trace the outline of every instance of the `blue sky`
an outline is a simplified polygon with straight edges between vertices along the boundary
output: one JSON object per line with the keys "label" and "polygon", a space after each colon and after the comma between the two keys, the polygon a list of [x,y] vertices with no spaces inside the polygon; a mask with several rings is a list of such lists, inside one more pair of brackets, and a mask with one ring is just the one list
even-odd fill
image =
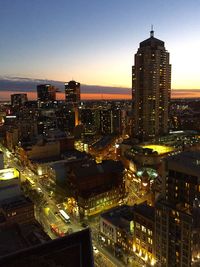
{"label": "blue sky", "polygon": [[72,78],[86,84],[118,86],[131,86],[131,67],[134,62],[134,55],[137,51],[140,42],[149,37],[150,26],[154,24],[155,36],[165,42],[166,48],[170,53],[172,68],[172,88],[200,88],[199,68],[200,56],[200,21],[199,17],[200,11],[200,1],[166,0],[144,0],[140,1],[134,0],[20,0],[0,0],[0,75],[14,76],[68,81]]}

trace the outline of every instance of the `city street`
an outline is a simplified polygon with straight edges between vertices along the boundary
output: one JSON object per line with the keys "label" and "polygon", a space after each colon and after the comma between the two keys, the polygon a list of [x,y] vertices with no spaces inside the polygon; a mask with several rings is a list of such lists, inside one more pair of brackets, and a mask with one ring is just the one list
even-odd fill
{"label": "city street", "polygon": [[[73,217],[70,217],[70,223],[65,222],[60,215],[59,209],[66,209],[62,203],[56,203],[55,197],[55,186],[52,182],[47,179],[35,174],[32,170],[27,167],[21,166],[20,161],[6,148],[0,144],[0,148],[4,153],[4,159],[7,167],[12,167],[18,169],[20,172],[21,180],[25,180],[28,181],[28,189],[25,190],[26,192],[35,204],[35,216],[51,239],[55,239],[62,235],[82,230],[83,228],[80,223],[76,221]],[[116,267],[121,267],[126,266],[116,258],[98,243],[98,230],[99,232],[98,222],[88,222],[88,226],[89,226],[92,232],[93,245],[95,245],[96,249],[94,253],[95,266]],[[32,191],[36,192],[36,200],[31,193]],[[54,229],[52,232],[52,226],[55,226],[56,232]]]}

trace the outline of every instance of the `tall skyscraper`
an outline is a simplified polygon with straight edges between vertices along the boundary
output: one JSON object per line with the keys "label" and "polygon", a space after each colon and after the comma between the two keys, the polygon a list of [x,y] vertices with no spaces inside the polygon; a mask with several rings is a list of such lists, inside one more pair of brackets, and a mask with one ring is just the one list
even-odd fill
{"label": "tall skyscraper", "polygon": [[77,126],[78,125],[80,121],[79,118],[79,114],[78,105],[80,101],[80,83],[77,82],[73,80],[66,83],[65,84],[65,97],[66,103],[71,104],[73,109],[73,111],[75,115],[75,126]]}
{"label": "tall skyscraper", "polygon": [[50,85],[51,84],[41,84],[37,86],[37,96],[38,102],[42,102],[55,101],[56,99],[56,89],[55,87]]}
{"label": "tall skyscraper", "polygon": [[169,63],[169,54],[165,48],[164,42],[154,37],[154,31],[151,30],[149,38],[140,43],[140,47],[135,55],[135,64],[132,68],[132,92],[134,96],[134,127],[133,132],[135,136],[142,140],[148,140],[167,133],[168,131],[168,114],[171,85],[171,66]]}
{"label": "tall skyscraper", "polygon": [[80,83],[77,82],[73,80],[71,81],[70,81],[66,83],[65,84],[65,98],[66,102],[70,103],[69,102],[74,104],[75,103],[81,102],[80,101]]}

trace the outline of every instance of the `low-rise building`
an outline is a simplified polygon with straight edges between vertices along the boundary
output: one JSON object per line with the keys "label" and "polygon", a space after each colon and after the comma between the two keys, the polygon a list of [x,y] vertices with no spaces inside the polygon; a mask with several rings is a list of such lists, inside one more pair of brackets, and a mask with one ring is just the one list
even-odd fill
{"label": "low-rise building", "polygon": [[134,213],[134,207],[132,206],[122,205],[122,206],[114,208],[108,211],[101,214],[100,217],[100,239],[103,244],[108,247],[116,254],[120,256],[121,256],[122,252],[130,254],[133,252],[133,247]]}
{"label": "low-rise building", "polygon": [[75,166],[71,166],[71,169],[67,178],[67,185],[76,201],[79,208],[79,212],[81,217],[86,217],[94,215],[106,210],[107,209],[114,207],[122,203],[125,196],[125,188],[124,184],[123,175],[124,167],[120,161],[116,161],[108,160],[104,161],[100,164],[98,164],[94,161],[90,160],[83,164],[78,164]]}
{"label": "low-rise building", "polygon": [[[34,203],[28,198],[22,195],[18,196],[3,200],[0,203],[0,210],[5,219],[3,225],[10,225],[16,223],[21,224],[25,224],[36,221],[35,220],[34,213]],[[0,226],[1,228],[1,223]]]}
{"label": "low-rise building", "polygon": [[155,262],[155,245],[154,243],[155,239],[154,235],[155,235],[154,227],[155,219],[155,208],[148,205],[146,203],[142,203],[142,204],[134,206],[134,225],[133,246],[133,250],[137,256],[138,256],[144,260],[144,261],[149,263],[153,265]]}
{"label": "low-rise building", "polygon": [[137,256],[144,262],[150,265],[154,265],[155,263],[154,233],[154,208],[148,205],[145,202],[138,205],[130,206],[125,205],[110,210],[100,215],[100,239],[103,245],[107,247],[113,251],[115,255],[123,257],[126,262],[130,260],[132,256]]}

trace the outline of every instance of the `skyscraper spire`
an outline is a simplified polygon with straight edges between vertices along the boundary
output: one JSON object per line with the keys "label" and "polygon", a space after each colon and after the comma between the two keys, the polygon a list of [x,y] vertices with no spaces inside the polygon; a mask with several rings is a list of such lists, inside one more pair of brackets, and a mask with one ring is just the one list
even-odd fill
{"label": "skyscraper spire", "polygon": [[151,25],[150,37],[154,37],[154,34],[153,25]]}

